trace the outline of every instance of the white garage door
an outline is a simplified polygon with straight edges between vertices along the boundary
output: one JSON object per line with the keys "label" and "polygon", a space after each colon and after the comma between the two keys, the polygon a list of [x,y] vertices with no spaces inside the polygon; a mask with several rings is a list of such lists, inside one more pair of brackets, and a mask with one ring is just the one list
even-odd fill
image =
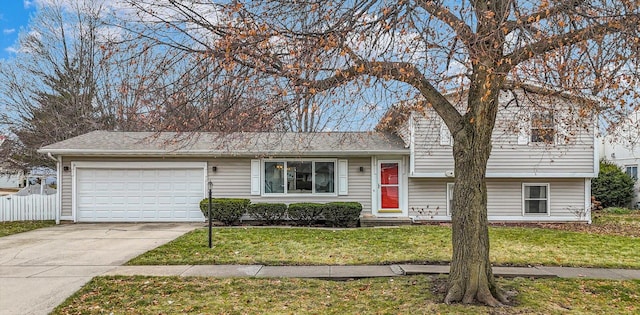
{"label": "white garage door", "polygon": [[148,222],[203,221],[204,217],[199,209],[199,202],[204,198],[204,167],[194,168],[88,168],[76,168],[76,220],[80,222]]}

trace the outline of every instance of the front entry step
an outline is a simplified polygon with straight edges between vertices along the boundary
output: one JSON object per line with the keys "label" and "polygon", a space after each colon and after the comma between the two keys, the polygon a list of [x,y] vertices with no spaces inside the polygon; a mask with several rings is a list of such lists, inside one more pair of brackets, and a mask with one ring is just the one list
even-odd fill
{"label": "front entry step", "polygon": [[360,226],[363,227],[387,226],[394,226],[411,225],[412,223],[411,219],[407,217],[360,217]]}

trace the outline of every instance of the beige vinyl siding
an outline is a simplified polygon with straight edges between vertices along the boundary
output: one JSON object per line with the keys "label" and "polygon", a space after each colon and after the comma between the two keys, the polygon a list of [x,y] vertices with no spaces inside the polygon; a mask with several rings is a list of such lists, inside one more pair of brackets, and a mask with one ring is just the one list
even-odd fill
{"label": "beige vinyl siding", "polygon": [[[512,105],[499,111],[493,135],[493,146],[487,169],[487,175],[491,177],[511,176],[511,174],[527,174],[532,177],[538,174],[555,174],[594,173],[594,135],[590,122],[580,121],[577,114],[571,115],[571,105],[566,100],[560,99],[553,105],[557,110],[558,119],[566,121],[558,131],[557,144],[547,145],[534,143],[524,144],[518,144],[518,139],[520,128],[528,130],[530,125],[526,120],[532,109],[525,106],[519,106]],[[440,131],[441,119],[431,110],[427,110],[426,116],[416,115],[415,119],[414,174],[430,174],[434,177],[443,176],[445,171],[453,169],[452,145],[440,145]]]}
{"label": "beige vinyl siding", "polygon": [[[63,168],[61,171],[61,188],[60,192],[61,196],[61,217],[72,217],[72,178],[71,163],[69,157],[62,157],[62,162],[61,164]],[[64,167],[68,167],[69,171],[64,171]]]}
{"label": "beige vinyl siding", "polygon": [[410,145],[411,131],[411,127],[409,121],[413,118],[410,118],[398,127],[396,131],[396,134],[402,139],[406,146]]}
{"label": "beige vinyl siding", "polygon": [[566,217],[572,219],[576,219],[576,211],[585,211],[585,180],[579,180],[574,181],[570,180],[564,180],[562,181],[549,181],[551,188],[551,203],[550,207],[552,216]]}
{"label": "beige vinyl siding", "polygon": [[[585,207],[585,179],[529,179],[525,180],[491,179],[487,181],[488,199],[488,217],[513,217],[521,220],[527,218],[527,214],[523,215],[522,192],[522,183],[549,184],[550,208],[550,216],[556,218],[565,218],[569,221],[578,220],[578,211],[583,211]],[[416,216],[418,220],[428,220],[447,215],[446,184],[454,180],[411,178],[409,182],[409,216]],[[546,216],[546,214],[542,214],[535,217]]]}
{"label": "beige vinyl siding", "polygon": [[[367,157],[360,158],[348,158],[348,195],[340,196],[306,196],[302,195],[286,196],[251,196],[250,180],[251,172],[251,158],[228,158],[208,159],[208,178],[212,181],[213,187],[213,197],[249,198],[254,203],[260,202],[277,203],[312,202],[317,202],[322,203],[336,201],[351,201],[360,202],[363,206],[363,213],[371,213],[371,159]],[[217,172],[212,172],[212,166],[217,166]],[[360,166],[364,167],[364,172],[359,171]]]}
{"label": "beige vinyl siding", "polygon": [[[85,157],[64,157],[62,165],[70,167],[68,172],[62,171],[61,210],[61,216],[70,218],[72,214],[72,186],[73,180],[72,176],[71,163],[78,161],[130,162],[164,161],[163,162],[207,161],[207,178],[213,182],[213,197],[249,198],[254,202],[282,202],[286,203],[299,202],[317,202],[350,201],[360,202],[363,206],[363,213],[371,213],[371,157],[358,157],[348,158],[348,172],[349,194],[342,196],[307,196],[273,197],[250,196],[250,158],[155,158],[151,157],[145,158],[107,158]],[[218,171],[212,172],[212,166],[216,166]],[[362,165],[364,172],[358,171]]]}
{"label": "beige vinyl siding", "polygon": [[433,216],[447,216],[446,203],[446,183],[453,181],[444,181],[440,179],[409,178],[409,216],[417,216],[419,220],[427,220]]}
{"label": "beige vinyl siding", "polygon": [[417,116],[415,123],[414,140],[414,146],[413,150],[414,154],[414,162],[413,169],[414,173],[436,173],[444,176],[445,170],[453,170],[454,163],[452,153],[452,147],[449,145],[440,145],[439,134],[441,121],[435,115],[428,118],[421,116]]}

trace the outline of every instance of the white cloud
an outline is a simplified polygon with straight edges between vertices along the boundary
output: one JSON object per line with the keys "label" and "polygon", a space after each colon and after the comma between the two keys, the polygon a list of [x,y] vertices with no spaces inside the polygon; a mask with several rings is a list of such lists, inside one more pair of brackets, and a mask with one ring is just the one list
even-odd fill
{"label": "white cloud", "polygon": [[8,35],[14,33],[15,33],[16,29],[14,28],[10,28],[12,29],[3,29],[3,34]]}
{"label": "white cloud", "polygon": [[13,46],[10,46],[4,49],[6,52],[13,53],[18,53],[19,51],[18,49]]}
{"label": "white cloud", "polygon": [[24,0],[23,2],[24,8],[30,8],[34,5],[34,1],[28,0]]}

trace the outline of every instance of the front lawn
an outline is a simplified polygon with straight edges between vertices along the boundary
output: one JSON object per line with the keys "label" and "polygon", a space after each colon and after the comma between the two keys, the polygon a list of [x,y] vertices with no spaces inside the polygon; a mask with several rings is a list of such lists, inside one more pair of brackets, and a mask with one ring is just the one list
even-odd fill
{"label": "front lawn", "polygon": [[[446,226],[409,226],[411,227],[343,229],[272,228],[216,228],[213,232],[214,249],[209,249],[207,245],[207,229],[195,230],[167,244],[133,259],[129,264],[140,265],[169,264],[253,264],[276,265],[344,265],[410,263],[448,263],[452,252],[450,228]],[[496,265],[512,265],[523,266],[530,265],[640,268],[640,261],[637,256],[637,250],[640,246],[640,238],[528,227],[491,227],[490,231],[491,245],[491,261]]]}
{"label": "front lawn", "polygon": [[493,309],[481,306],[448,305],[442,304],[445,278],[430,276],[364,279],[344,282],[339,282],[309,279],[278,279],[175,277],[139,277],[96,277],[54,310],[52,314],[180,314],[185,313],[208,314],[526,314],[637,314],[640,310],[639,303],[640,281],[589,280],[581,279],[499,279],[498,283],[512,296],[514,306]]}
{"label": "front lawn", "polygon": [[4,222],[0,222],[0,237],[15,234],[37,229],[41,228],[55,225],[55,221],[50,220],[46,221],[24,221]]}
{"label": "front lawn", "polygon": [[599,225],[624,226],[635,227],[636,231],[640,231],[640,210],[629,210],[627,211],[620,211],[620,213],[603,211],[594,213],[593,216],[593,221],[595,225]]}

